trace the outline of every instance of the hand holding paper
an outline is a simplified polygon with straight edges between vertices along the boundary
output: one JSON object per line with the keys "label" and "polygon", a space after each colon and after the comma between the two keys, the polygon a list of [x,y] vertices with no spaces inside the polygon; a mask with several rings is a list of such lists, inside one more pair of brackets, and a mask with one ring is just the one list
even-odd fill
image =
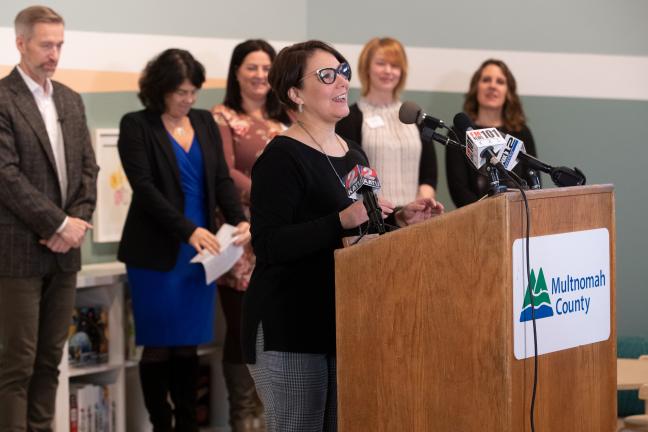
{"label": "hand holding paper", "polygon": [[232,268],[233,266],[243,253],[243,247],[239,245],[235,244],[235,236],[239,235],[239,237],[247,232],[247,239],[245,242],[249,241],[249,224],[244,222],[247,226],[247,230],[239,231],[241,229],[228,224],[222,225],[215,237],[215,241],[219,247],[219,252],[216,254],[209,253],[208,249],[204,249],[191,260],[191,263],[201,263],[205,269],[206,281],[207,285],[212,282]]}
{"label": "hand holding paper", "polygon": [[198,227],[194,231],[188,241],[190,245],[194,247],[199,254],[206,252],[215,255],[220,252],[221,243],[215,235],[208,230],[204,228]]}

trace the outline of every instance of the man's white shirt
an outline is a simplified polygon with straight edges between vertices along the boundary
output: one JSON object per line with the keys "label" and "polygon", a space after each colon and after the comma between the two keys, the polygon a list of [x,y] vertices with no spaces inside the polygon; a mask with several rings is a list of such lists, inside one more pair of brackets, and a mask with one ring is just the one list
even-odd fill
{"label": "man's white shirt", "polygon": [[[17,69],[34,97],[36,103],[44,121],[51,146],[54,157],[56,168],[62,199],[62,206],[65,202],[67,197],[67,186],[68,182],[67,175],[64,143],[61,126],[53,97],[53,87],[50,79],[47,79],[44,88],[37,83],[30,77],[17,65]],[[68,218],[66,217],[64,221],[58,229],[57,233],[61,231],[66,225]]]}

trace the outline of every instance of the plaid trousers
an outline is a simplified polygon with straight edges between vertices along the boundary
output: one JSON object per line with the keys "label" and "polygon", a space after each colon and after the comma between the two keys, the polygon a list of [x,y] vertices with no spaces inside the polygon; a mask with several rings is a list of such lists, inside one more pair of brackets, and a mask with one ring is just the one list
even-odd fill
{"label": "plaid trousers", "polygon": [[259,324],[256,343],[256,363],[248,366],[265,409],[267,432],[337,432],[337,405],[336,360],[334,356],[322,354],[264,351],[263,327]]}

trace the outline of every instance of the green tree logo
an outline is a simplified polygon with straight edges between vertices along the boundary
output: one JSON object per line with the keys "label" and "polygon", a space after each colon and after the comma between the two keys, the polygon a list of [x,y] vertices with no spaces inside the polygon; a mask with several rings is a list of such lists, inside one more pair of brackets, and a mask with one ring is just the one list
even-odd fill
{"label": "green tree logo", "polygon": [[534,301],[534,314],[536,319],[550,317],[554,315],[547,286],[542,267],[539,270],[537,281],[536,279],[535,272],[532,268],[530,275],[530,282],[526,289],[522,310],[520,317],[520,323],[532,320],[531,289],[533,289]]}

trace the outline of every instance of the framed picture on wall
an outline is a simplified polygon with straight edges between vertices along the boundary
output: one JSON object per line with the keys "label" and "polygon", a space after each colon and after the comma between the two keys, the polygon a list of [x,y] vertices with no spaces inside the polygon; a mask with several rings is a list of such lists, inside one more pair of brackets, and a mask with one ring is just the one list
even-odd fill
{"label": "framed picture on wall", "polygon": [[97,183],[97,204],[94,216],[93,240],[100,243],[109,242],[118,242],[121,237],[123,227],[132,196],[132,190],[128,182],[120,161],[117,146],[119,129],[95,129],[94,134],[94,143],[97,163],[100,167]]}

